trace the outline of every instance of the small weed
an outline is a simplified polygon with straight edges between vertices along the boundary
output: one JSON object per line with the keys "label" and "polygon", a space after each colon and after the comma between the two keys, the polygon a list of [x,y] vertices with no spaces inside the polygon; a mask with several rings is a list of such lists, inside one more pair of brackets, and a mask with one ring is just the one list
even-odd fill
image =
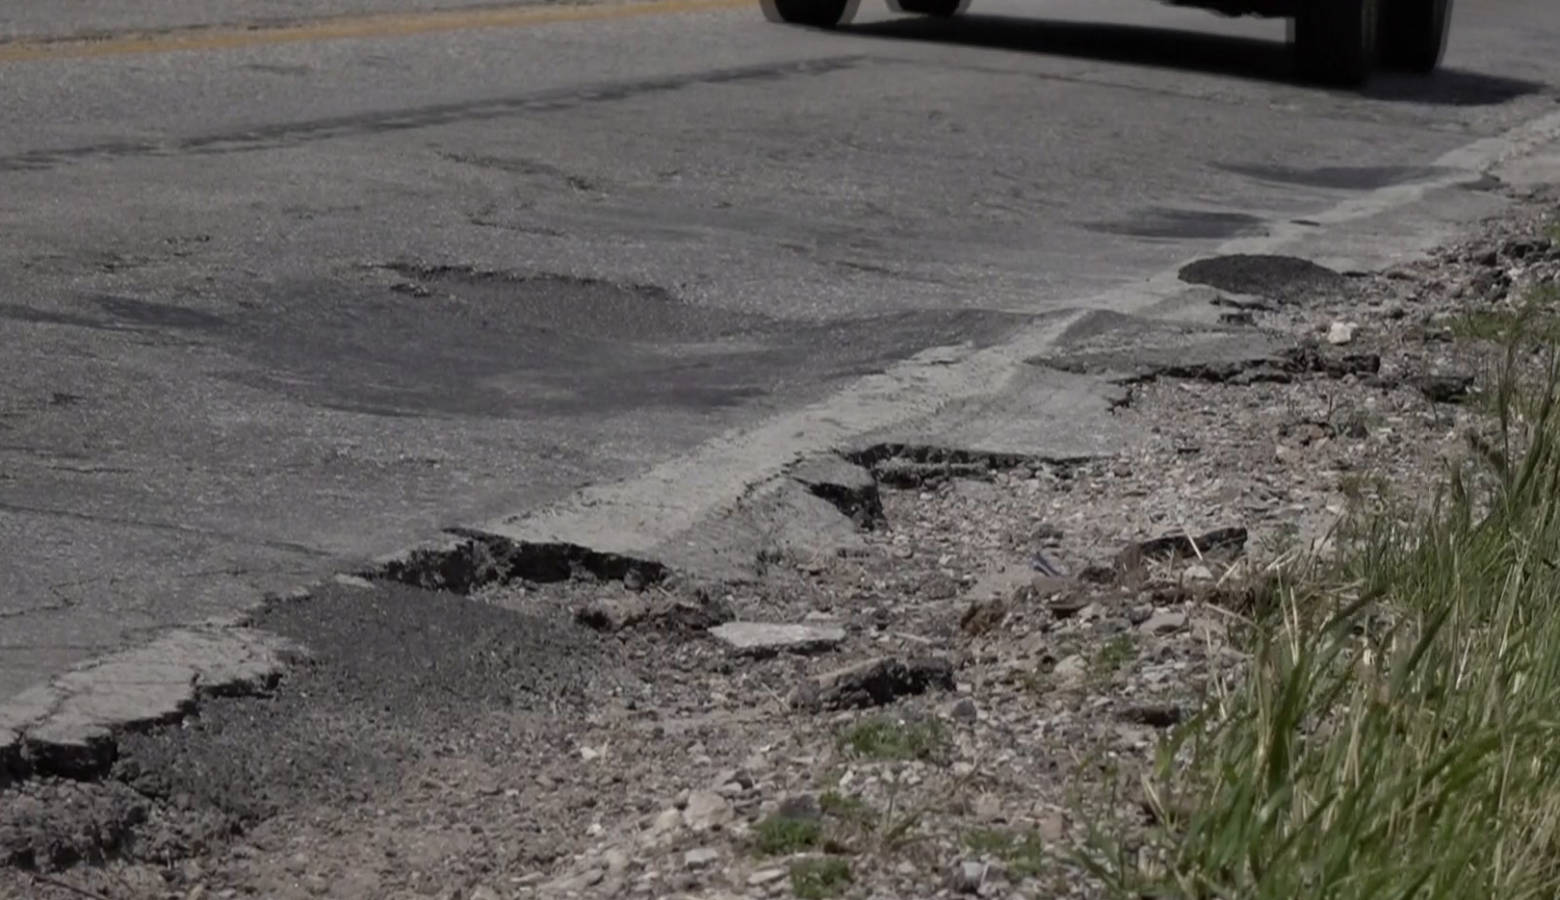
{"label": "small weed", "polygon": [[1021,878],[1036,875],[1043,870],[1045,859],[1044,842],[1037,831],[1016,832],[993,829],[978,829],[965,834],[965,845],[975,853],[996,857],[1004,862],[1011,873]]}
{"label": "small weed", "polygon": [[772,815],[755,826],[755,843],[759,852],[772,856],[793,854],[817,847],[822,840],[823,830],[821,823],[814,819],[799,818],[776,815]]}
{"label": "small weed", "polygon": [[870,828],[874,820],[874,814],[868,805],[858,797],[842,794],[836,791],[828,791],[819,796],[819,806],[824,814],[843,822]]}
{"label": "small weed", "polygon": [[840,896],[852,881],[852,874],[848,861],[837,858],[800,860],[790,867],[790,879],[794,896],[803,900],[820,900]]}
{"label": "small weed", "polygon": [[1093,660],[1092,666],[1096,674],[1107,675],[1115,673],[1136,659],[1138,651],[1135,637],[1130,634],[1123,634],[1116,637],[1100,648]]}
{"label": "small weed", "polygon": [[840,739],[840,745],[860,757],[879,760],[933,760],[941,756],[949,743],[946,729],[937,719],[907,721],[887,716],[881,716],[860,722],[846,730]]}

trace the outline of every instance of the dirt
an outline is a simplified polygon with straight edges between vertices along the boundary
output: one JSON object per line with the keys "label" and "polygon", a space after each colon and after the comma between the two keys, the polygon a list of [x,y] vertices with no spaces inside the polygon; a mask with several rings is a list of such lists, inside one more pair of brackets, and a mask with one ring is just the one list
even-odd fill
{"label": "dirt", "polygon": [[[1246,365],[1217,377],[1174,369],[1132,373],[1129,400],[1115,412],[1139,439],[1113,459],[1063,465],[949,453],[943,462],[867,456],[874,482],[843,459],[809,464],[813,487],[856,513],[865,551],[773,560],[755,583],[707,584],[681,578],[531,582],[515,577],[460,597],[397,586],[347,590],[275,609],[270,627],[309,636],[322,663],[282,681],[271,698],[221,700],[181,727],[128,740],[113,779],[92,785],[33,779],[0,797],[0,895],[22,897],[508,898],[513,897],[1102,897],[1102,888],[1074,857],[1103,822],[1128,865],[1153,865],[1138,849],[1149,827],[1140,784],[1161,740],[1202,706],[1211,687],[1242,675],[1244,635],[1264,601],[1261,572],[1287,555],[1323,551],[1350,511],[1424,502],[1442,467],[1473,453],[1468,434],[1489,436],[1488,400],[1499,347],[1468,336],[1470,316],[1507,308],[1533,284],[1557,284],[1560,247],[1545,235],[1560,204],[1542,194],[1466,241],[1380,276],[1327,276],[1284,262],[1318,290],[1285,289],[1281,304],[1245,306],[1248,326],[1286,332],[1309,359],[1373,356],[1376,366],[1291,365],[1254,379]],[[769,654],[734,650],[708,630],[728,621],[838,625],[844,632]],[[1249,282],[1261,260],[1243,259],[1234,271]]]}

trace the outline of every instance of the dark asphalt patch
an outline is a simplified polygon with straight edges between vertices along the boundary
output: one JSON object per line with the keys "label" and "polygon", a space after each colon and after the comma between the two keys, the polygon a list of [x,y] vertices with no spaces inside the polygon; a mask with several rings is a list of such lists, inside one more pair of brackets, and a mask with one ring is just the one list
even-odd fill
{"label": "dark asphalt patch", "polygon": [[1312,187],[1346,190],[1369,191],[1395,185],[1427,181],[1454,171],[1445,167],[1423,166],[1360,166],[1298,167],[1252,164],[1216,164],[1217,169],[1259,180]]}
{"label": "dark asphalt patch", "polygon": [[1350,282],[1346,276],[1311,261],[1292,256],[1238,254],[1201,259],[1185,266],[1178,273],[1183,282],[1208,286],[1233,293],[1261,296],[1282,303],[1297,302],[1311,296],[1337,294],[1347,290]]}
{"label": "dark asphalt patch", "polygon": [[688,303],[658,287],[535,274],[492,274],[437,267],[408,270],[412,291],[362,285],[295,283],[268,289],[268,297],[218,335],[245,364],[221,373],[222,378],[311,406],[379,415],[511,418],[532,422],[544,416],[603,416],[663,409],[704,413],[781,399],[799,386],[796,372],[810,373],[806,389],[815,390],[886,368],[929,347],[965,343],[989,346],[1029,323],[1031,317],[987,310],[914,310],[881,316],[801,323]]}
{"label": "dark asphalt patch", "polygon": [[525,722],[580,716],[630,682],[618,661],[616,645],[560,615],[554,618],[526,615],[464,598],[388,584],[371,590],[333,586],[304,601],[280,601],[259,614],[256,626],[305,642],[314,660],[288,673],[269,697],[213,697],[179,725],[121,737],[117,759],[108,777],[97,783],[42,779],[19,783],[0,796],[0,864],[54,866],[117,855],[152,860],[195,853],[264,819],[295,809],[349,806],[397,785],[411,766],[455,753],[491,760],[511,760],[535,754],[538,731]]}

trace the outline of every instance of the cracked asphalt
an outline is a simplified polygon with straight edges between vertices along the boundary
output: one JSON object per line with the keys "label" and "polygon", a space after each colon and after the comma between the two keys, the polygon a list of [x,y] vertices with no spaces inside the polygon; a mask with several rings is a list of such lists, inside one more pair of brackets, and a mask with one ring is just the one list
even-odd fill
{"label": "cracked asphalt", "polygon": [[588,485],[640,474],[714,436],[792,411],[933,346],[998,343],[1038,317],[1206,253],[1226,240],[1290,226],[1363,192],[1437,177],[1436,158],[1556,109],[1560,9],[1544,0],[1460,0],[1446,71],[1429,80],[1384,76],[1361,95],[1318,90],[1290,82],[1281,22],[1230,19],[1141,0],[978,1],[960,22],[914,21],[865,4],[853,29],[827,34],[772,26],[751,6],[595,14],[503,25],[490,15],[419,32],[389,27],[344,40],[299,25],[294,40],[125,45],[109,56],[66,42],[44,55],[20,53],[42,38],[455,8],[445,1],[0,3],[0,447],[0,701],[72,664],[437,535],[442,528],[538,508]]}

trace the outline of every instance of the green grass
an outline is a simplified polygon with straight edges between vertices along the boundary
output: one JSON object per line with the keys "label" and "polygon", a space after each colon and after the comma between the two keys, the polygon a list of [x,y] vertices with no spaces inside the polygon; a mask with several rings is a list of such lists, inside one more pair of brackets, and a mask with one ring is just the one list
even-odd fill
{"label": "green grass", "polygon": [[1560,341],[1560,289],[1549,286],[1534,290],[1516,306],[1477,310],[1465,313],[1452,320],[1451,331],[1454,337],[1473,340],[1480,340],[1503,344],[1515,339],[1528,344],[1539,343],[1552,345]]}
{"label": "green grass", "polygon": [[756,849],[763,854],[772,856],[793,854],[817,847],[823,840],[823,824],[815,819],[771,815],[756,826],[754,836]]}
{"label": "green grass", "polygon": [[1134,635],[1127,633],[1113,638],[1102,646],[1091,661],[1091,668],[1096,675],[1111,675],[1125,667],[1135,660],[1138,654],[1138,644]]}
{"label": "green grass", "polygon": [[807,900],[823,900],[841,895],[853,880],[849,862],[839,858],[827,858],[802,860],[793,864],[790,869],[790,879],[794,896]]}
{"label": "green grass", "polygon": [[934,761],[940,759],[951,744],[945,726],[936,719],[909,720],[883,715],[861,721],[846,729],[839,739],[841,747],[859,757],[874,760],[911,760]]}
{"label": "green grass", "polygon": [[965,833],[964,843],[973,852],[998,858],[1004,862],[1009,872],[1019,879],[1042,873],[1046,859],[1044,843],[1038,831],[1018,831],[983,828]]}
{"label": "green grass", "polygon": [[1463,467],[1450,471],[1435,507],[1412,518],[1374,514],[1349,528],[1337,560],[1315,561],[1280,585],[1278,609],[1255,629],[1250,671],[1164,746],[1158,769],[1145,785],[1160,824],[1150,843],[1151,869],[1102,840],[1089,862],[1120,896],[1358,900],[1381,898],[1548,900],[1560,885],[1560,413],[1556,406],[1560,372],[1551,358],[1544,382],[1506,382],[1500,393],[1501,438]]}
{"label": "green grass", "polygon": [[819,807],[825,815],[846,823],[861,827],[871,828],[875,819],[872,809],[859,797],[842,794],[836,791],[827,791],[819,796]]}

